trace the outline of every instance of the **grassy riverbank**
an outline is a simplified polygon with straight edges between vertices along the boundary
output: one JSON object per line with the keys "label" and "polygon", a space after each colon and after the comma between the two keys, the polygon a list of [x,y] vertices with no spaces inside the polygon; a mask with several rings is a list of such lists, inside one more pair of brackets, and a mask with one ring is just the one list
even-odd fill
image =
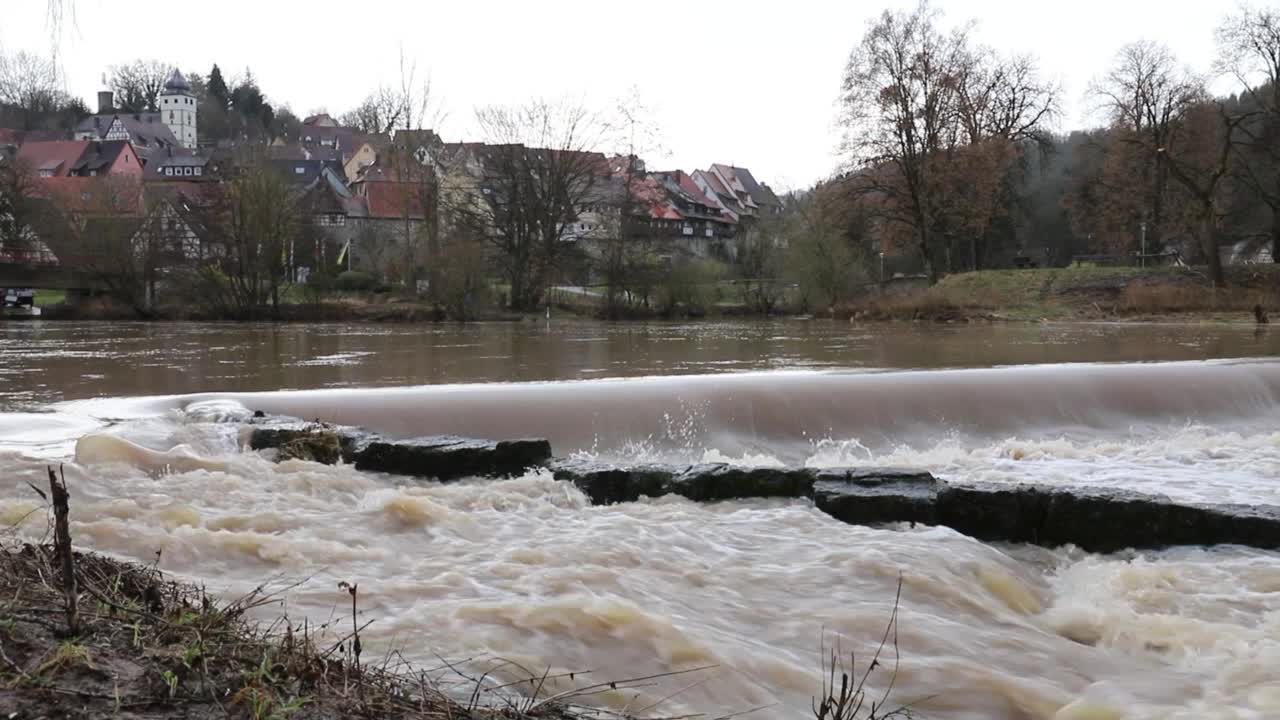
{"label": "grassy riverbank", "polygon": [[1254,323],[1253,306],[1260,305],[1272,315],[1280,315],[1280,265],[1253,265],[1228,268],[1228,288],[1213,289],[1202,272],[1195,268],[1114,268],[1080,267],[1018,270],[992,270],[946,276],[933,288],[889,291],[837,309],[837,316],[865,320],[920,320],[949,321],[986,320],[1032,321],[1201,321]]}
{"label": "grassy riverbank", "polygon": [[[869,292],[833,308],[808,306],[783,293],[774,307],[773,315],[826,317],[863,322],[933,321],[938,322],[995,321],[1155,321],[1254,322],[1253,308],[1258,304],[1280,321],[1280,264],[1227,267],[1228,287],[1214,290],[1200,268],[1122,268],[1080,267],[982,271],[949,275],[932,287],[891,286]],[[288,322],[351,322],[414,323],[458,320],[446,310],[417,298],[387,293],[346,293],[311,302],[292,300],[275,309],[263,308],[254,319]],[[720,290],[720,300],[666,312],[634,305],[611,319],[634,320],[725,318],[755,318],[760,314]],[[139,319],[137,311],[104,298],[93,298],[76,305],[46,305],[45,319],[107,320]],[[606,317],[600,296],[557,291],[552,298],[553,314],[586,317]],[[478,306],[468,313],[467,321],[512,321],[541,316],[543,312],[522,314],[491,306]],[[232,320],[189,307],[159,307],[151,320]]]}
{"label": "grassy riverbank", "polygon": [[201,588],[168,579],[155,569],[87,553],[76,553],[75,562],[80,595],[77,633],[68,632],[63,589],[51,546],[11,545],[0,550],[0,717],[19,719],[56,717],[70,720],[192,718],[310,719],[367,718],[494,720],[501,718],[558,719],[612,717],[541,699],[510,699],[483,687],[472,695],[446,693],[435,676],[412,670],[394,656],[362,657],[350,615],[330,626],[297,625],[283,620],[264,626],[249,618],[256,609],[279,604],[279,598],[263,589],[227,603],[213,601]]}

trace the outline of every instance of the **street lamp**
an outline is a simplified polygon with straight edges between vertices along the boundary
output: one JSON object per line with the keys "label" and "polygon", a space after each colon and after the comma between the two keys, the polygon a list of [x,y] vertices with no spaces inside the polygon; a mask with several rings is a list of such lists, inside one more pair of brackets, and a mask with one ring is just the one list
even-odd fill
{"label": "street lamp", "polygon": [[1144,221],[1140,223],[1140,267],[1145,268],[1145,263],[1146,247],[1145,243],[1146,237],[1147,223]]}

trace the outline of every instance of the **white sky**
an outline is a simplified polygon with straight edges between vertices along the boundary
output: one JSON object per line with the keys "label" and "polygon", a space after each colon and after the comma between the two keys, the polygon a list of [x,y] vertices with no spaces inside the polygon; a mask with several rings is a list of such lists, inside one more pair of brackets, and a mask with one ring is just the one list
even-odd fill
{"label": "white sky", "polygon": [[[593,0],[221,0],[189,3],[146,0],[74,0],[74,21],[63,30],[59,53],[69,89],[92,106],[106,66],[142,57],[205,72],[217,61],[228,80],[249,66],[274,104],[288,104],[299,116],[321,106],[338,115],[381,83],[398,84],[401,47],[422,78],[429,74],[447,115],[440,129],[447,140],[475,139],[471,109],[480,104],[517,102],[532,97],[570,97],[603,107],[635,85],[662,131],[665,157],[650,157],[650,167],[694,169],[718,161],[747,167],[775,188],[804,187],[837,166],[836,99],[845,61],[869,19],[887,7],[913,7],[915,0],[770,0],[643,1],[626,3]],[[1046,74],[1062,84],[1066,111],[1060,130],[1091,124],[1083,97],[1090,79],[1103,72],[1120,45],[1144,37],[1165,42],[1190,66],[1206,71],[1213,55],[1213,31],[1230,3],[1183,0],[1079,0],[1053,4],[1031,0],[934,0],[952,24],[975,18],[979,39],[1002,50],[1036,53]],[[0,49],[48,52],[52,45],[45,0],[0,0]]]}

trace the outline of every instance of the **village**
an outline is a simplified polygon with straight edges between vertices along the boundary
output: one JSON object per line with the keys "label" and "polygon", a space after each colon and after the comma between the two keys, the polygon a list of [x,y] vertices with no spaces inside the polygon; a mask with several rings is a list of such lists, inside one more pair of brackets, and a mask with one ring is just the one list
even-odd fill
{"label": "village", "polygon": [[[741,239],[782,211],[782,200],[746,168],[713,162],[704,169],[653,171],[635,154],[607,153],[569,137],[545,136],[546,145],[447,141],[431,129],[387,124],[376,131],[342,124],[326,112],[307,116],[288,135],[207,139],[201,133],[200,99],[184,74],[174,68],[151,102],[156,111],[130,112],[108,88],[98,92],[96,112],[79,118],[71,131],[0,129],[0,162],[9,164],[20,211],[9,213],[23,229],[0,247],[0,265],[58,267],[77,279],[58,281],[73,294],[108,290],[144,314],[171,297],[218,304],[230,315],[249,315],[290,287],[399,288],[459,309],[495,287],[501,306],[527,311],[539,305],[549,287],[597,288],[615,305],[649,304],[649,287],[674,268],[700,261],[727,264],[738,259]],[[200,298],[189,296],[195,285],[205,288]],[[556,109],[540,106],[550,122]]]}

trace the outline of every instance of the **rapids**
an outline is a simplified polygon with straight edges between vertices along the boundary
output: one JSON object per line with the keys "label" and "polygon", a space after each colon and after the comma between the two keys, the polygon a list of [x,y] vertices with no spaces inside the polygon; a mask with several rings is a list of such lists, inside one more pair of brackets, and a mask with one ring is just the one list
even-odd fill
{"label": "rapids", "polygon": [[[1280,503],[1280,363],[1257,359],[1190,361],[1176,349],[1161,363],[1079,363],[1005,365],[1020,349],[971,368],[774,370],[768,354],[730,374],[656,372],[594,380],[581,372],[494,385],[462,373],[459,384],[269,391],[235,381],[228,392],[188,392],[229,386],[199,372],[176,394],[90,392],[51,403],[44,380],[0,391],[0,487],[0,524],[39,537],[45,522],[27,482],[39,483],[48,461],[64,461],[72,495],[72,534],[83,547],[150,562],[161,549],[160,567],[233,595],[270,580],[302,583],[287,594],[287,613],[321,622],[342,615],[338,580],[359,581],[370,650],[400,647],[412,659],[502,657],[536,669],[591,670],[596,682],[714,665],[639,691],[595,696],[596,703],[635,709],[663,700],[654,713],[760,711],[746,717],[805,718],[819,683],[821,642],[869,659],[889,619],[899,577],[903,584],[893,701],[916,704],[921,717],[955,719],[1276,718],[1280,709],[1280,555],[1238,548],[1184,548],[1112,555],[982,544],[943,528],[862,528],[843,525],[802,502],[735,502],[701,506],[676,498],[592,508],[577,490],[540,472],[509,480],[425,483],[294,461],[277,464],[242,450],[238,424],[258,410],[360,425],[398,436],[443,432],[493,437],[546,435],[558,453],[606,459],[923,467],[950,481],[1038,482],[1126,487],[1195,501]],[[320,345],[301,369],[319,373],[338,351]],[[162,339],[149,352],[157,364],[187,362]],[[339,361],[377,363],[358,343]]]}

